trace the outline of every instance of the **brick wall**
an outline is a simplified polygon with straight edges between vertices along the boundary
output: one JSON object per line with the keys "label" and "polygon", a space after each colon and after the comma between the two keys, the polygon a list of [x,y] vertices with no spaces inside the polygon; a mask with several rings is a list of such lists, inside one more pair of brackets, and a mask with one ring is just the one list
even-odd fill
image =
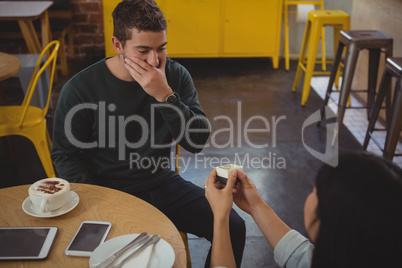
{"label": "brick wall", "polygon": [[[76,57],[80,57],[103,58],[105,55],[104,40],[103,15],[102,0],[70,0],[71,8],[73,12],[73,20],[74,36]],[[23,36],[15,38],[0,38],[0,51],[15,54],[21,53],[23,54],[28,52]],[[19,32],[19,28],[17,22],[12,22],[14,26],[16,32]],[[5,24],[5,27],[10,27],[9,24]],[[37,34],[40,38],[40,33]],[[65,43],[68,47],[68,42]]]}
{"label": "brick wall", "polygon": [[73,25],[75,33],[75,39],[74,37],[76,55],[80,57],[87,56],[101,57],[104,56],[104,42],[103,17],[102,0],[70,0],[73,13]]}

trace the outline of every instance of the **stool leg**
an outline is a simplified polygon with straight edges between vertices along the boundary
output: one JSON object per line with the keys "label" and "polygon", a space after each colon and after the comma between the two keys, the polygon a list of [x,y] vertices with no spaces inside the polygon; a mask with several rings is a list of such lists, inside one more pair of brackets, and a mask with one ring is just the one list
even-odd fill
{"label": "stool leg", "polygon": [[289,58],[289,30],[288,11],[288,5],[285,4],[284,7],[284,15],[285,33],[284,40],[285,58],[285,69],[288,70],[290,69]]}
{"label": "stool leg", "polygon": [[66,51],[65,41],[66,37],[66,33],[64,31],[61,35],[61,36],[59,39],[60,44],[59,53],[59,57],[61,69],[62,75],[64,76],[68,75],[68,67]]}
{"label": "stool leg", "polygon": [[70,28],[69,32],[68,30],[68,34],[69,54],[70,58],[75,58],[74,41],[74,32],[72,28]]}
{"label": "stool leg", "polygon": [[343,77],[339,99],[338,106],[338,120],[339,126],[342,124],[344,116],[345,110],[348,100],[350,94],[351,86],[355,70],[359,52],[359,49],[352,42],[347,49],[347,54],[346,54],[344,70]]}
{"label": "stool leg", "polygon": [[322,70],[325,71],[326,71],[326,56],[325,39],[325,29],[326,28],[322,27],[321,32],[321,40],[322,56]]}
{"label": "stool leg", "polygon": [[311,32],[309,40],[309,47],[307,63],[303,87],[301,105],[304,106],[307,101],[309,94],[311,85],[311,79],[314,71],[317,54],[320,39],[321,31],[321,25],[317,23],[315,23]]}
{"label": "stool leg", "polygon": [[370,136],[374,129],[375,124],[377,120],[382,104],[383,101],[385,96],[389,90],[389,88],[391,77],[389,73],[385,70],[382,77],[379,88],[378,94],[375,100],[375,103],[371,113],[370,116],[369,122],[364,141],[363,145],[363,149],[366,151],[370,140]]}
{"label": "stool leg", "polygon": [[302,71],[302,67],[304,63],[304,59],[306,54],[310,34],[311,22],[307,21],[304,34],[301,50],[298,63],[295,80],[292,88],[293,92],[295,92],[297,88],[300,81]]}
{"label": "stool leg", "polygon": [[[345,45],[341,42],[338,44],[338,48],[335,57],[327,88],[324,100],[324,104],[322,109],[321,110],[321,119],[323,118],[325,110],[325,108],[328,104],[334,81],[335,81],[338,74],[339,67]],[[320,126],[322,121],[318,121],[318,126]]]}
{"label": "stool leg", "polygon": [[369,55],[368,86],[367,107],[367,116],[368,120],[370,120],[370,116],[372,112],[372,108],[373,106],[376,93],[377,80],[379,63],[381,50],[379,49],[370,49],[369,51]]}
{"label": "stool leg", "polygon": [[390,127],[387,132],[385,144],[383,154],[384,158],[390,161],[393,159],[398,142],[400,135],[401,128],[402,122],[402,85],[400,79],[398,79],[397,84],[395,90],[393,103],[392,108],[392,113],[390,121]]}
{"label": "stool leg", "polygon": [[335,49],[336,49],[339,43],[340,35],[340,33],[343,28],[339,26],[334,26],[333,33],[333,40],[334,48],[334,52],[335,54]]}
{"label": "stool leg", "polygon": [[335,77],[335,83],[334,81],[336,91],[339,91],[339,81],[340,77],[342,74],[341,70],[341,66],[339,66],[337,72],[336,76]]}
{"label": "stool leg", "polygon": [[338,47],[334,61],[327,89],[326,94],[324,101],[324,106],[327,106],[334,82],[335,81],[337,76],[338,76],[338,72],[340,63],[342,57],[343,51],[345,45],[343,43],[339,43],[338,46]]}
{"label": "stool leg", "polygon": [[[389,119],[390,117],[391,119],[391,105],[392,95],[391,84],[389,84],[386,96],[386,123],[388,123]],[[393,56],[393,42],[391,42],[385,50],[385,57],[386,59]]]}
{"label": "stool leg", "polygon": [[392,112],[391,102],[392,100],[392,95],[391,84],[389,83],[387,90],[386,96],[385,98],[386,112],[385,119],[387,127],[388,127]]}
{"label": "stool leg", "polygon": [[[339,40],[340,32],[342,29],[342,27],[336,26],[334,26],[333,40],[334,44],[334,55],[336,55],[337,51],[337,47],[338,47],[340,43]],[[338,92],[339,90],[339,80],[341,73],[340,67],[338,67],[336,76],[335,77],[335,87]],[[342,55],[343,51],[341,54]],[[344,48],[344,45],[343,46]]]}

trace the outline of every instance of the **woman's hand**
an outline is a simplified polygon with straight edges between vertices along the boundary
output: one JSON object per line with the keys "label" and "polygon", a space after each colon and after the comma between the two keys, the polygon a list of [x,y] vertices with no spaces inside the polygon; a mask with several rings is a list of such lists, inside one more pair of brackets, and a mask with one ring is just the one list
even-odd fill
{"label": "woman's hand", "polygon": [[252,215],[254,210],[260,205],[265,203],[259,194],[254,183],[246,174],[239,170],[235,170],[229,174],[229,178],[233,179],[239,178],[241,182],[237,184],[236,189],[234,193],[234,201],[237,206],[244,211],[251,215]]}
{"label": "woman's hand", "polygon": [[205,195],[210,205],[214,215],[214,224],[210,266],[212,267],[221,266],[231,268],[235,268],[236,265],[231,242],[229,230],[229,217],[233,204],[233,193],[234,189],[233,186],[236,180],[236,176],[229,176],[227,183],[222,189],[222,184],[217,186],[215,182],[217,173],[214,168],[208,179],[204,181]]}
{"label": "woman's hand", "polygon": [[223,188],[219,189],[215,184],[216,176],[217,174],[216,169],[213,169],[208,178],[208,179],[204,181],[205,195],[210,205],[215,217],[223,218],[228,217],[232,208],[233,204],[233,186],[236,180],[235,176],[229,176],[227,183]]}

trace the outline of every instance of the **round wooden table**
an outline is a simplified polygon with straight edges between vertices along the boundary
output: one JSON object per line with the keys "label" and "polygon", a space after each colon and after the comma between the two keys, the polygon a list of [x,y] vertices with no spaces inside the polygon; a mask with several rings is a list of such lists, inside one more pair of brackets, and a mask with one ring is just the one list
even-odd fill
{"label": "round wooden table", "polygon": [[158,234],[172,246],[175,252],[175,262],[173,267],[186,267],[186,254],[184,244],[179,232],[171,221],[160,211],[148,203],[136,197],[120,191],[104,187],[85,184],[72,183],[70,187],[79,186],[75,191],[79,196],[79,204],[71,211],[63,215],[52,218],[40,218],[31,216],[25,213],[22,208],[22,203],[28,196],[28,191],[29,185],[18,186],[0,189],[0,227],[48,226],[55,226],[59,228],[56,238],[47,258],[42,261],[0,261],[0,267],[7,267],[89,267],[89,258],[66,256],[64,252],[79,226],[84,220],[103,221],[107,221],[112,223],[112,227],[108,236],[107,240],[121,235],[145,232],[152,234]]}
{"label": "round wooden table", "polygon": [[18,58],[12,55],[6,53],[0,52],[0,105],[4,105],[6,104],[6,100],[4,90],[2,86],[1,81],[2,81],[14,75],[19,71],[21,66]]}
{"label": "round wooden table", "polygon": [[0,81],[2,81],[16,74],[20,69],[20,62],[18,58],[12,55],[6,53],[0,52]]}

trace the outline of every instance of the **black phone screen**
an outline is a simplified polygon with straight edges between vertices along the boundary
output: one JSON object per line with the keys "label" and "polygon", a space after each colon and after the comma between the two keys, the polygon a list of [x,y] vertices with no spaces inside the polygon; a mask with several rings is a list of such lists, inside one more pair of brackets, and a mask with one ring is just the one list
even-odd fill
{"label": "black phone screen", "polygon": [[110,225],[104,224],[84,223],[79,230],[71,244],[68,250],[77,251],[94,251],[99,244],[101,243],[104,236],[109,226]]}

